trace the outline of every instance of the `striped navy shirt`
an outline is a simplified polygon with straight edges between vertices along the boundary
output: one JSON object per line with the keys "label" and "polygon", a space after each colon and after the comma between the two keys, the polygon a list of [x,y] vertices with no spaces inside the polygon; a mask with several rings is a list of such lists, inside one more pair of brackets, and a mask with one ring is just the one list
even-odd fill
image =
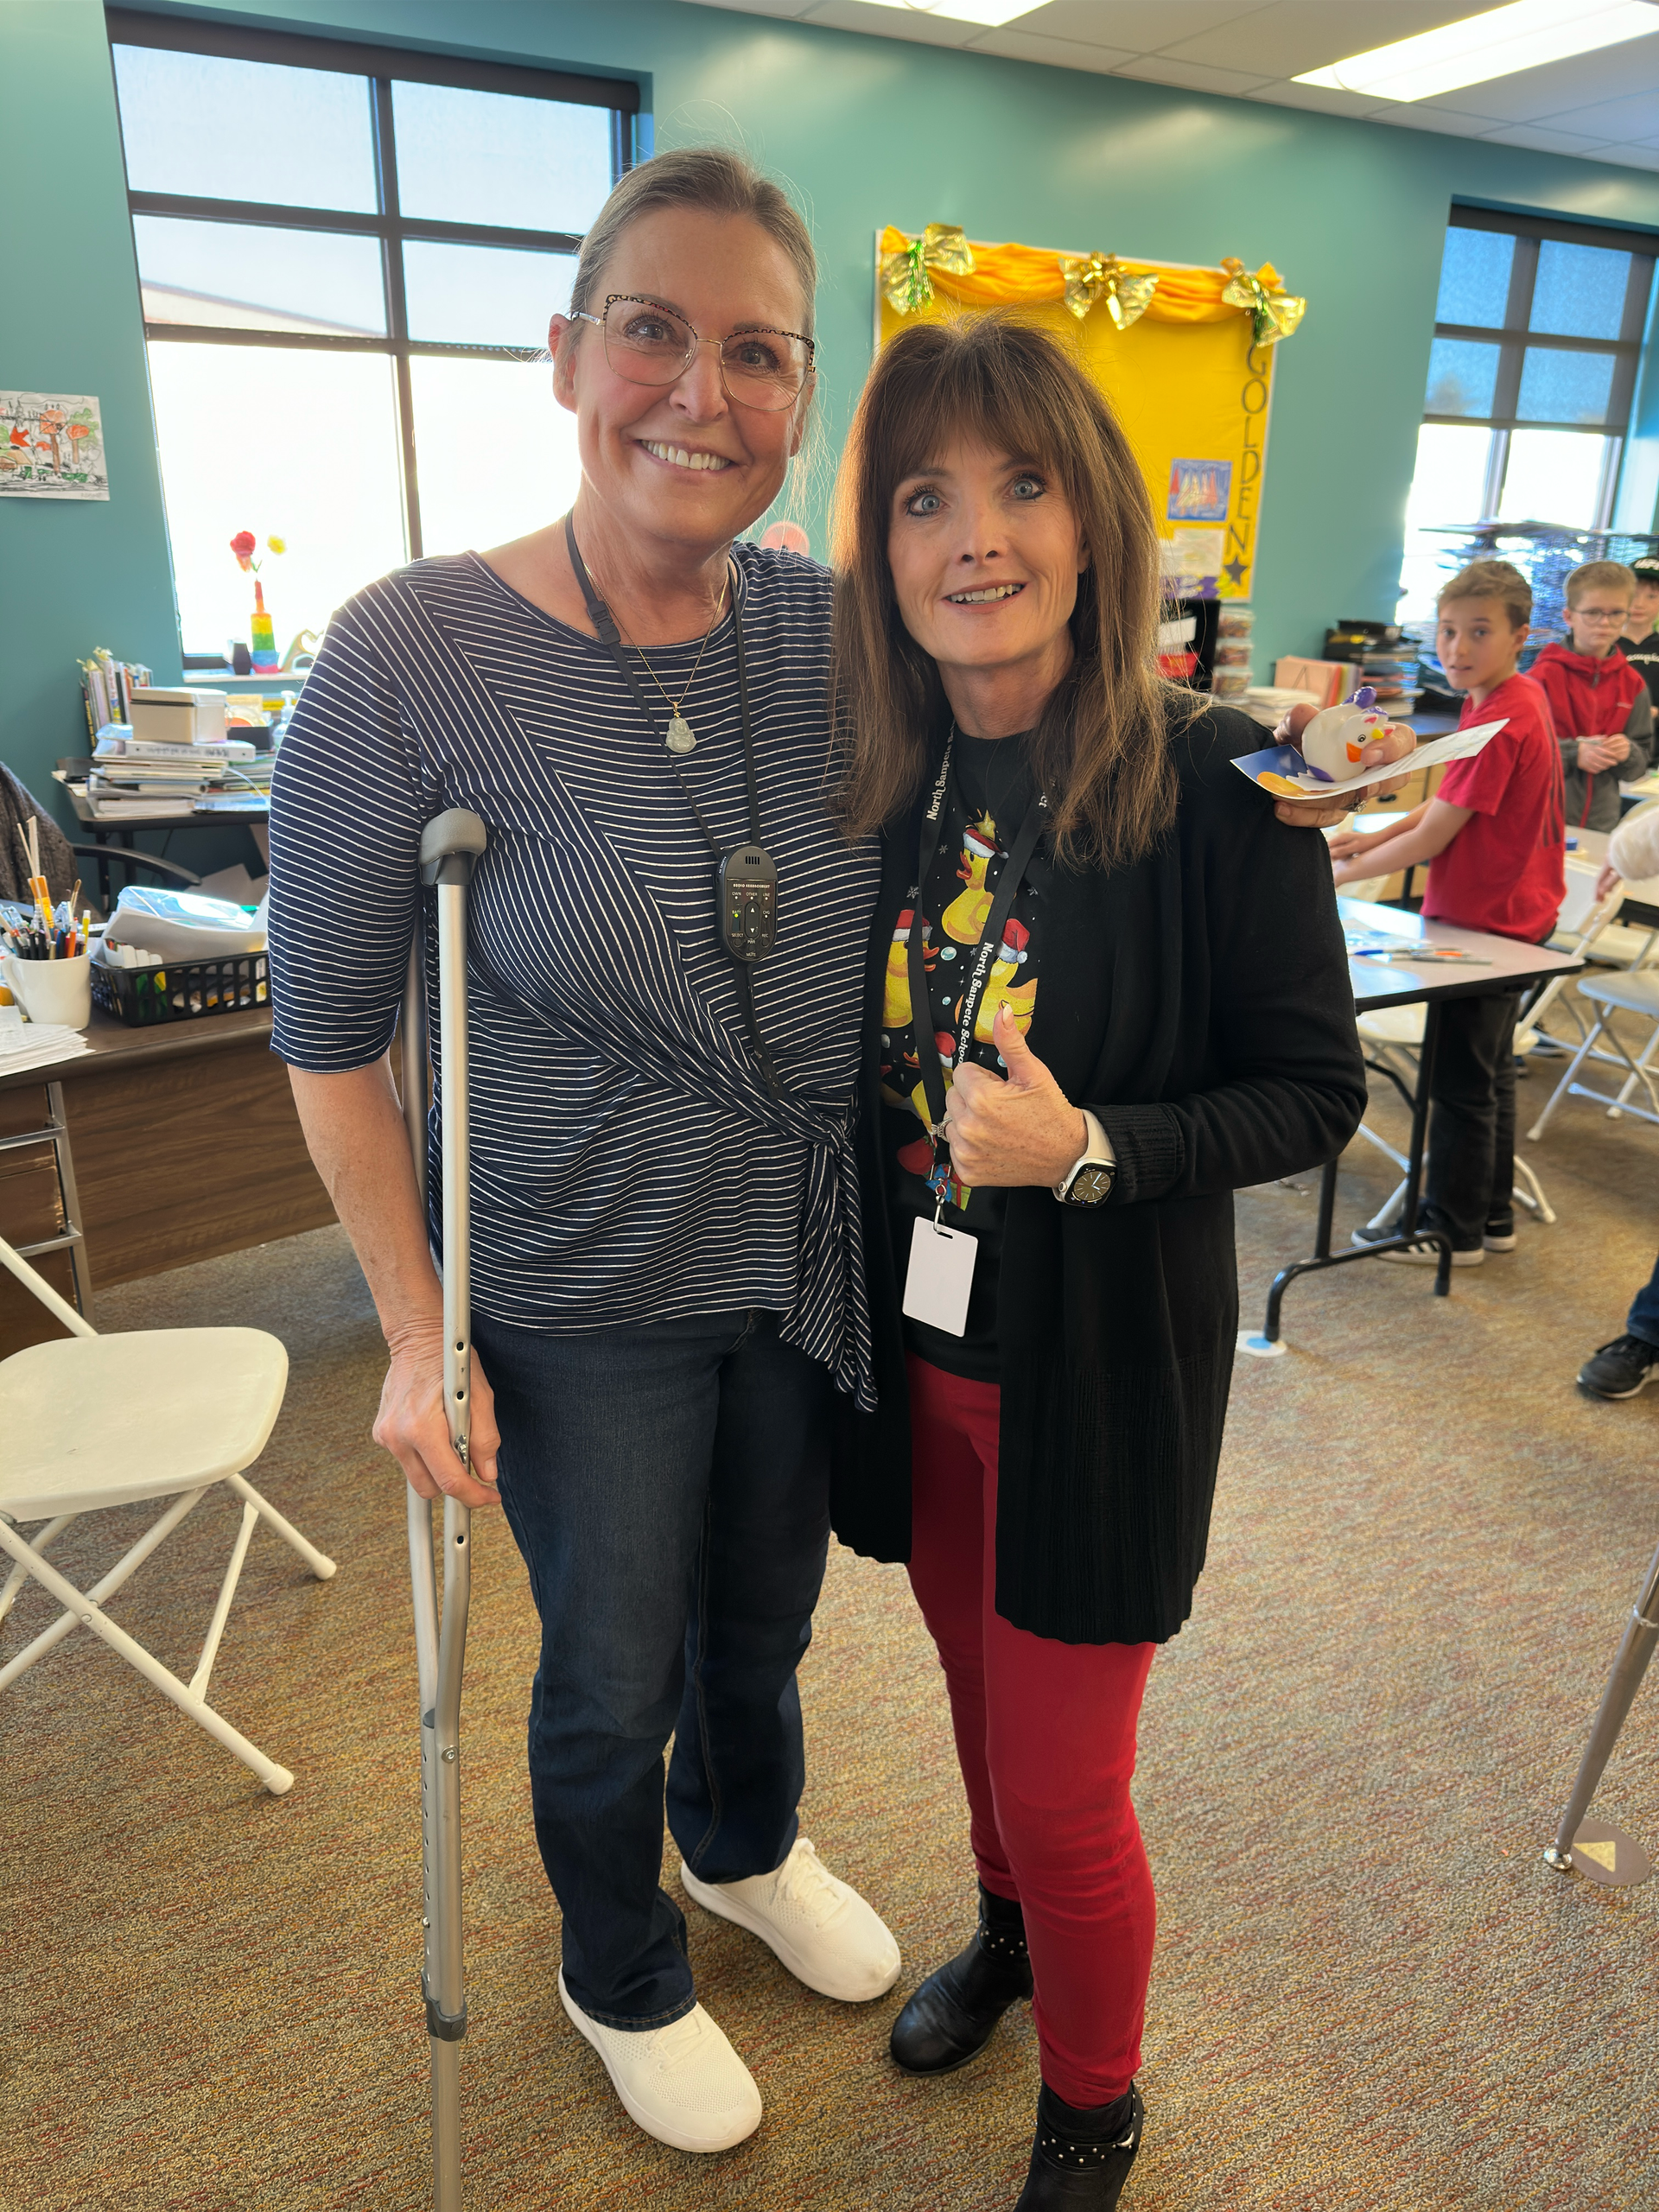
{"label": "striped navy shirt", "polygon": [[[830,576],[810,561],[743,544],[735,549],[764,842],[779,870],[776,949],[753,974],[760,1027],[787,1098],[773,1099],[753,1062],[731,961],[717,938],[714,858],[664,753],[667,704],[652,729],[602,644],[536,609],[473,554],[423,561],[369,586],[335,614],[280,753],[272,794],[270,931],[277,1053],[296,1067],[332,1072],[372,1064],[391,1042],[419,902],[416,853],[423,823],[450,806],[472,809],[489,830],[469,904],[474,1302],[495,1320],[564,1335],[745,1306],[782,1313],[785,1330],[868,1403],[872,1395],[850,1138],[864,952],[879,870],[874,843],[848,847],[825,810]],[[749,838],[732,613],[712,637],[684,709],[699,740],[682,770],[724,847]],[[648,652],[670,697],[678,700],[702,640]],[[428,913],[429,998],[435,1033],[435,961]]]}

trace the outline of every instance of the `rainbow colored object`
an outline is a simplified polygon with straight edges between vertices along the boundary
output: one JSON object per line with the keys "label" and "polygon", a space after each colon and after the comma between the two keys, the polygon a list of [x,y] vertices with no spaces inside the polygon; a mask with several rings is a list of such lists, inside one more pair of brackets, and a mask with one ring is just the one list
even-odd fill
{"label": "rainbow colored object", "polygon": [[251,620],[251,657],[253,671],[263,672],[277,672],[280,669],[280,659],[276,650],[272,616],[265,609],[261,582],[255,579],[255,607]]}

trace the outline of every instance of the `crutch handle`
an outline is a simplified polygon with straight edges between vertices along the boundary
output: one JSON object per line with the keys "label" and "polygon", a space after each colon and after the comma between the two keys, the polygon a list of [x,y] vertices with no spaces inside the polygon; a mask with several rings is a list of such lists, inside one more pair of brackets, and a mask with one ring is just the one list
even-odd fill
{"label": "crutch handle", "polygon": [[481,819],[467,809],[451,809],[430,821],[423,829],[419,850],[421,883],[429,887],[439,881],[444,861],[455,858],[465,861],[465,870],[456,880],[465,882],[470,878],[472,863],[485,852],[488,834]]}

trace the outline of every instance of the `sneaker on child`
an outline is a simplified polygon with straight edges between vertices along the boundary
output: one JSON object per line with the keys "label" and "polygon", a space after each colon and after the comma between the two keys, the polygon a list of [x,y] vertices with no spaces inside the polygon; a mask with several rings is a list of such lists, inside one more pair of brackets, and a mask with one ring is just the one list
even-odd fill
{"label": "sneaker on child", "polygon": [[1601,1347],[1580,1369],[1577,1379],[1580,1387],[1589,1394],[1609,1401],[1635,1397],[1647,1383],[1659,1380],[1659,1347],[1631,1334],[1626,1334]]}
{"label": "sneaker on child", "polygon": [[[1439,1246],[1426,1241],[1378,1253],[1385,1260],[1421,1266],[1438,1266],[1440,1255]],[[1368,1249],[1399,1236],[1398,1227],[1380,1230],[1374,1222],[1353,1231],[1351,1243],[1357,1249]],[[1484,1246],[1466,1249],[1453,1249],[1452,1256],[1452,1268],[1467,1268],[1482,1264],[1486,1255]]]}

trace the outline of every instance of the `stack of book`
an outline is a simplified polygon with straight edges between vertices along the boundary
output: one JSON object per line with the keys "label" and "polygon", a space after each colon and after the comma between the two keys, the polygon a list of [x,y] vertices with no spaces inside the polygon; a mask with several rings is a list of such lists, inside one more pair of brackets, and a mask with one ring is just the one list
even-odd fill
{"label": "stack of book", "polygon": [[1326,634],[1325,651],[1329,659],[1357,663],[1361,671],[1360,681],[1375,690],[1377,708],[1396,719],[1409,715],[1416,704],[1421,682],[1417,645],[1399,625],[1363,620],[1344,620]]}
{"label": "stack of book", "polygon": [[116,723],[99,730],[86,794],[99,817],[159,817],[192,810],[211,795],[243,791],[252,803],[262,804],[268,791],[271,756],[257,754],[252,742],[234,737],[187,744],[133,738],[129,725]]}
{"label": "stack of book", "polygon": [[90,733],[95,740],[99,732],[106,726],[130,721],[133,690],[150,685],[151,671],[142,664],[117,662],[107,648],[97,648],[91,658],[80,662],[84,703]]}

